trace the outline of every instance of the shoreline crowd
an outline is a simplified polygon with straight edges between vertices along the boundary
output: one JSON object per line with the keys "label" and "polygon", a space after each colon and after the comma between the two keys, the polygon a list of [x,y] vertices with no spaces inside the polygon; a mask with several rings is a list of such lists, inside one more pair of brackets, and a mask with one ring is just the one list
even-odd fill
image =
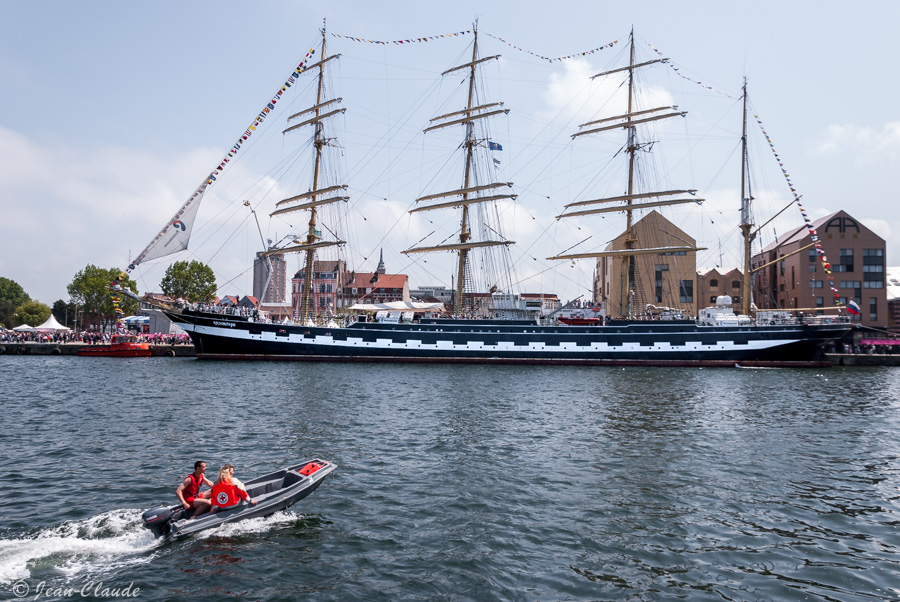
{"label": "shoreline crowd", "polygon": [[[106,333],[91,331],[74,332],[70,331],[60,332],[27,331],[23,332],[6,331],[0,333],[0,342],[11,343],[43,343],[66,344],[85,344],[92,345],[109,344],[112,335],[117,333]],[[188,334],[149,334],[135,333],[138,342],[145,342],[154,345],[192,345],[190,338]]]}

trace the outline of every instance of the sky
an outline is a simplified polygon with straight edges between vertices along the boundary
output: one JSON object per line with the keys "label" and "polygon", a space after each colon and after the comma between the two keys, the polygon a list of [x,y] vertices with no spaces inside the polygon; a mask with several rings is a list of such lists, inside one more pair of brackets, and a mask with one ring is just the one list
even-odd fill
{"label": "sky", "polygon": [[[457,217],[409,215],[414,199],[432,190],[457,187],[462,163],[453,157],[461,132],[422,134],[432,117],[463,107],[452,99],[461,82],[440,73],[469,59],[472,34],[401,44],[374,44],[349,38],[394,42],[471,30],[477,19],[480,56],[501,55],[482,69],[486,101],[502,101],[509,114],[491,121],[490,137],[504,148],[495,153],[497,181],[513,182],[518,198],[500,209],[519,291],[555,293],[565,300],[589,294],[593,262],[550,262],[547,256],[600,250],[623,229],[615,219],[556,220],[567,202],[622,194],[622,135],[570,137],[584,121],[624,112],[621,79],[589,77],[627,64],[627,39],[633,27],[639,61],[657,58],[656,49],[671,62],[642,70],[644,108],[673,103],[689,114],[649,131],[654,152],[644,160],[648,184],[698,189],[703,205],[674,209],[665,215],[709,250],[698,253],[698,269],[739,267],[740,86],[747,77],[751,109],[750,160],[757,224],[792,200],[790,190],[754,115],[758,116],[812,220],[843,209],[887,241],[887,265],[900,265],[900,223],[892,168],[900,157],[900,120],[893,48],[900,4],[885,0],[854,7],[839,2],[752,2],[747,7],[721,2],[569,2],[559,5],[516,2],[237,2],[50,2],[0,2],[0,16],[9,26],[0,40],[0,201],[4,220],[0,241],[0,275],[18,282],[31,297],[48,304],[69,298],[65,288],[85,265],[124,268],[152,239],[224,156],[313,45],[319,47],[324,19],[328,54],[341,53],[328,83],[348,111],[337,120],[342,177],[348,180],[354,222],[346,225],[350,269],[373,272],[382,251],[388,273],[409,273],[411,287],[451,285],[455,262],[451,255],[406,256],[400,252],[418,244],[438,244],[458,227]],[[171,261],[196,259],[214,267],[221,294],[252,294],[252,258],[262,245],[255,221],[241,201],[250,200],[264,238],[278,240],[306,229],[305,223],[269,218],[273,201],[307,190],[309,172],[297,149],[310,135],[281,134],[290,109],[306,108],[299,84],[286,97],[205,196],[189,251],[139,266],[133,276],[141,293],[153,292]],[[760,245],[804,223],[794,206],[760,234]],[[299,269],[299,259],[291,257],[289,271]]]}

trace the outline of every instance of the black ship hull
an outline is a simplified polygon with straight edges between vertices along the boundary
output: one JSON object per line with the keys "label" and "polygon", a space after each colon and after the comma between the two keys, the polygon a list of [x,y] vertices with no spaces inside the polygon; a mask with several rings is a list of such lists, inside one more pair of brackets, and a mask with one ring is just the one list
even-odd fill
{"label": "black ship hull", "polygon": [[357,323],[347,327],[318,327],[255,322],[243,317],[186,310],[182,312],[166,312],[172,320],[189,333],[197,350],[198,359],[223,359],[308,361],[590,365],[723,366],[762,366],[809,367],[830,365],[822,350],[823,343],[840,339],[852,326],[846,323],[757,326],[700,326],[692,322],[635,322],[604,326],[543,326],[487,320],[470,321],[454,320],[401,324],[370,322]]}

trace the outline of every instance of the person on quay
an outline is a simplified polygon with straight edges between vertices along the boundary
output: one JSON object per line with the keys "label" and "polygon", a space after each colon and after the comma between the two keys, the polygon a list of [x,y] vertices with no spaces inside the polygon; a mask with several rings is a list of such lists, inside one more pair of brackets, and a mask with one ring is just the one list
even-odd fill
{"label": "person on quay", "polygon": [[206,478],[204,474],[207,466],[205,462],[197,460],[194,465],[194,470],[192,474],[187,475],[176,490],[176,494],[185,510],[194,510],[193,518],[210,510],[211,504],[211,490],[200,492],[201,485],[213,486],[212,482]]}
{"label": "person on quay", "polygon": [[249,494],[244,489],[237,486],[234,482],[233,477],[235,469],[232,464],[226,464],[219,471],[217,479],[213,486],[211,499],[212,505],[212,512],[219,510],[227,510],[239,506],[242,500],[247,501],[254,506],[258,503],[250,498]]}

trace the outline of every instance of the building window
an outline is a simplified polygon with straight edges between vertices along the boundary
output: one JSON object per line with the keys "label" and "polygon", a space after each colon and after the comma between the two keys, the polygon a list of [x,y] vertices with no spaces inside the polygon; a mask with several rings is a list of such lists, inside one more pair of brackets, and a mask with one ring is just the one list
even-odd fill
{"label": "building window", "polygon": [[710,298],[710,303],[715,304],[717,300],[717,296],[716,295],[712,295]]}
{"label": "building window", "polygon": [[880,289],[884,288],[884,262],[882,249],[863,249],[863,287],[870,289]]}
{"label": "building window", "polygon": [[870,321],[877,321],[877,297],[870,297],[869,312]]}
{"label": "building window", "polygon": [[718,287],[718,280],[716,279],[710,279],[709,282],[709,286],[710,288],[714,288]]}
{"label": "building window", "polygon": [[858,289],[862,288],[861,281],[840,281],[840,288],[845,289]]}
{"label": "building window", "polygon": [[853,249],[840,249],[840,268],[836,271],[849,272],[854,272],[853,261]]}
{"label": "building window", "polygon": [[732,281],[732,287],[733,289],[737,288],[741,288],[741,281]]}
{"label": "building window", "polygon": [[811,263],[815,263],[817,259],[817,250],[815,249],[810,249],[809,252],[809,262]]}
{"label": "building window", "polygon": [[823,288],[823,281],[817,280],[812,280],[812,278],[809,282],[809,287],[812,288]]}
{"label": "building window", "polygon": [[668,264],[655,264],[655,303],[662,303],[663,289],[663,273],[669,270]]}
{"label": "building window", "polygon": [[693,280],[681,280],[679,288],[679,299],[681,303],[693,303]]}
{"label": "building window", "polygon": [[815,273],[817,270],[817,264],[814,263],[810,263],[809,266],[809,272],[811,273]]}

